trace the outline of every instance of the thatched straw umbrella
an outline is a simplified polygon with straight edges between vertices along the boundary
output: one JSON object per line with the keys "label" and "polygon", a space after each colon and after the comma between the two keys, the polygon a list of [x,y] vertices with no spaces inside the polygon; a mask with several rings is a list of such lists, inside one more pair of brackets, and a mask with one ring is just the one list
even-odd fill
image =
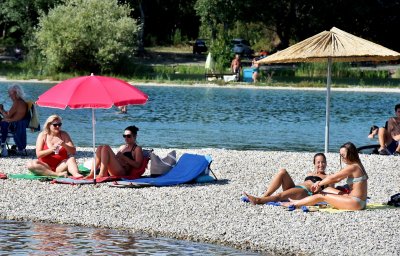
{"label": "thatched straw umbrella", "polygon": [[329,123],[330,101],[331,73],[332,62],[350,62],[373,61],[386,61],[400,59],[400,53],[394,51],[372,42],[353,35],[334,27],[329,31],[324,31],[316,35],[304,40],[285,49],[260,60],[256,63],[262,64],[283,63],[310,62],[328,62],[326,106],[325,146],[325,152],[328,152],[329,142]]}

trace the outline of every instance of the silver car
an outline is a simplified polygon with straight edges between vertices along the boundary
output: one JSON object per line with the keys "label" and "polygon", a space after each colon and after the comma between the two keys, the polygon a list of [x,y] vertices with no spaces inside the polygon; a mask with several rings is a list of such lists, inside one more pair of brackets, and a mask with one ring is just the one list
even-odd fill
{"label": "silver car", "polygon": [[250,44],[247,40],[243,39],[232,39],[231,42],[233,46],[232,50],[235,54],[246,55],[251,55],[255,52],[251,49]]}

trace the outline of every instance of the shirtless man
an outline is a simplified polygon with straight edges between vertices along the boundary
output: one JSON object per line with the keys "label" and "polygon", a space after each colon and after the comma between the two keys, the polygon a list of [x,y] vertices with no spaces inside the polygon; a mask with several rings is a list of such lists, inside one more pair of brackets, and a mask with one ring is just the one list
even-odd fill
{"label": "shirtless man", "polygon": [[400,155],[400,147],[399,143],[400,139],[400,104],[395,105],[395,112],[396,116],[394,117],[389,118],[387,122],[387,130],[386,132],[391,135],[390,136],[386,136],[379,134],[379,141],[380,147],[378,151],[380,155],[390,155],[388,154]]}
{"label": "shirtless man", "polygon": [[[20,125],[20,121],[24,119],[27,113],[27,104],[23,98],[24,97],[24,93],[22,89],[19,85],[15,84],[9,87],[8,92],[9,96],[13,103],[9,111],[5,110],[2,104],[0,104],[0,113],[3,117],[0,123],[1,125],[1,152],[2,156],[7,156],[8,153],[5,147],[5,143],[7,138],[8,130],[10,126],[14,125],[17,130],[16,126]],[[18,150],[23,150],[26,146],[26,133],[19,135],[16,142],[18,144]],[[23,120],[27,123],[29,120]],[[26,123],[25,127],[28,125]]]}
{"label": "shirtless man", "polygon": [[241,64],[240,57],[238,54],[236,54],[234,59],[232,60],[231,65],[231,69],[232,73],[236,75],[236,80],[239,81],[240,72],[241,68]]}

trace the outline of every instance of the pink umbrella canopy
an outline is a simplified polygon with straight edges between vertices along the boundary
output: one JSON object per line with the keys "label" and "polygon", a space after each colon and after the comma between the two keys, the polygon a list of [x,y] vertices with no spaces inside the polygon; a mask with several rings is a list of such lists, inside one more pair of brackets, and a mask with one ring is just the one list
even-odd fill
{"label": "pink umbrella canopy", "polygon": [[86,76],[78,77],[66,80],[56,85],[38,97],[37,104],[40,106],[64,109],[68,107],[72,109],[87,108],[110,108],[113,106],[120,106],[134,104],[145,104],[148,98],[146,94],[128,83],[122,80],[116,78],[101,76]]}
{"label": "pink umbrella canopy", "polygon": [[[94,76],[93,74],[90,76],[86,76],[78,77],[66,80],[56,85],[48,90],[38,97],[37,105],[44,107],[57,108],[64,109],[68,107],[72,109],[88,108],[92,108],[92,120],[93,150],[93,168],[94,170],[95,158],[95,119],[94,108],[111,108],[112,106],[137,105],[145,104],[148,100],[148,96],[138,89],[126,82],[116,78],[101,76]],[[94,172],[94,181],[96,176]]]}

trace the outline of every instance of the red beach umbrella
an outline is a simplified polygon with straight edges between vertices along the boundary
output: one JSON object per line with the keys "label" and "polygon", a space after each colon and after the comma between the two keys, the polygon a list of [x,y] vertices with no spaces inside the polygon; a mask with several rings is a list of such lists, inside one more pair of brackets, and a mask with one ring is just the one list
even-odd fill
{"label": "red beach umbrella", "polygon": [[[91,108],[92,110],[93,142],[93,152],[95,158],[95,121],[94,108],[100,108],[107,109],[113,106],[134,105],[139,105],[144,104],[148,101],[148,96],[137,88],[126,82],[116,78],[101,76],[97,76],[93,75],[73,78],[64,81],[54,86],[39,96],[36,102],[39,106],[46,107],[64,109],[68,107],[72,109]],[[93,164],[95,162],[93,158]]]}

